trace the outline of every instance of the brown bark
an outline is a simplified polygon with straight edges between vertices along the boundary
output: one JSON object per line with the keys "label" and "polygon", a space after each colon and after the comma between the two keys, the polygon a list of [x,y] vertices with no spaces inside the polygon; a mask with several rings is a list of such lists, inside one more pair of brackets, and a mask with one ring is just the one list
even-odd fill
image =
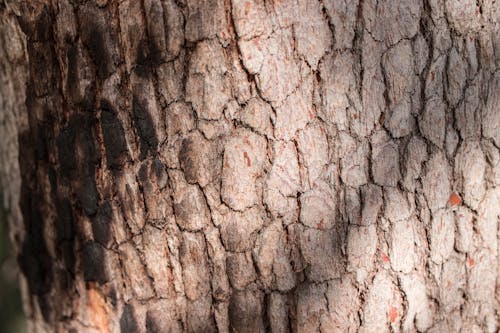
{"label": "brown bark", "polygon": [[499,9],[494,0],[308,1],[137,0],[109,1],[11,1],[0,3],[0,127],[2,131],[0,178],[10,214],[12,237],[16,246],[30,331],[35,332],[290,332],[497,332],[499,304],[498,226],[500,210],[500,134]]}

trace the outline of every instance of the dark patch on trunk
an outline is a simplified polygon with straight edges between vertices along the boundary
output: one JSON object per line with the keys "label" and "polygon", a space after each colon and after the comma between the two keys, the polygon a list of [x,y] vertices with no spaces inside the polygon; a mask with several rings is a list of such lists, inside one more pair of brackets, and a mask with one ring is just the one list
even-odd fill
{"label": "dark patch on trunk", "polygon": [[120,320],[120,332],[123,333],[134,333],[139,332],[139,326],[136,318],[135,315],[133,306],[130,304],[126,304],[122,313]]}
{"label": "dark patch on trunk", "polygon": [[67,73],[67,78],[66,85],[68,90],[68,94],[74,103],[77,101],[77,97],[79,94],[78,90],[79,86],[79,81],[80,79],[78,73],[78,49],[77,44],[70,44],[67,49],[67,60],[68,64]]}
{"label": "dark patch on trunk", "polygon": [[149,11],[146,9],[147,26],[148,30],[148,34],[150,41],[150,47],[149,47],[152,60],[155,65],[160,63],[164,60],[166,53],[167,48],[166,43],[165,34],[166,36],[164,13],[162,3],[159,1],[151,1],[150,4]]}
{"label": "dark patch on trunk", "polygon": [[128,157],[127,146],[124,129],[118,117],[116,112],[109,102],[103,100],[101,103],[101,126],[106,150],[107,164],[110,169],[121,169]]}
{"label": "dark patch on trunk", "polygon": [[155,41],[149,41],[146,39],[142,39],[137,50],[136,61],[136,65],[133,71],[139,76],[145,78],[149,78],[151,75],[152,69],[158,65],[162,62],[162,53],[160,48],[156,45]]}
{"label": "dark patch on trunk", "polygon": [[150,169],[146,160],[141,165],[141,166],[138,172],[138,179],[143,186],[145,184],[150,182],[150,177],[149,173]]}
{"label": "dark patch on trunk", "polygon": [[105,31],[96,27],[91,27],[87,35],[83,35],[87,37],[85,41],[90,53],[96,64],[97,68],[97,73],[99,78],[104,79],[113,72],[114,68],[112,64],[110,52],[106,46],[106,39],[104,35]]}
{"label": "dark patch on trunk", "polygon": [[55,222],[56,230],[56,240],[58,255],[62,260],[67,270],[74,273],[75,265],[74,243],[76,236],[76,231],[72,207],[70,201],[67,199],[58,200],[56,197],[56,206],[57,218]]}
{"label": "dark patch on trunk", "polygon": [[33,180],[34,174],[34,166],[35,162],[32,157],[34,156],[35,152],[34,146],[32,144],[31,131],[23,131],[18,135],[19,147],[19,151],[23,153],[19,155],[19,163],[20,173],[23,183],[22,185],[23,187]]}
{"label": "dark patch on trunk", "polygon": [[67,240],[71,241],[75,239],[75,225],[74,221],[73,212],[70,201],[67,199],[61,199],[56,204],[57,215],[56,224],[56,238],[58,243]]}
{"label": "dark patch on trunk", "polygon": [[80,7],[79,13],[81,36],[83,42],[87,48],[97,68],[97,74],[100,79],[103,79],[107,77],[115,71],[115,67],[113,51],[114,48],[113,41],[110,34],[110,28],[106,14],[106,9],[99,9],[94,4],[86,3],[85,5]]}
{"label": "dark patch on trunk", "polygon": [[146,315],[146,332],[149,333],[161,333],[163,332],[162,327],[161,318],[158,318],[153,312],[149,311],[148,311]]}
{"label": "dark patch on trunk", "polygon": [[51,187],[52,192],[54,196],[56,196],[58,191],[58,184],[57,175],[56,171],[53,166],[50,166],[48,169],[48,176]]}
{"label": "dark patch on trunk", "polygon": [[264,326],[262,318],[262,313],[261,300],[256,291],[245,290],[247,291],[235,291],[231,296],[229,304],[229,317],[230,327],[236,332],[247,333],[256,332],[261,332],[264,330]]}
{"label": "dark patch on trunk", "polygon": [[68,126],[62,129],[56,140],[58,155],[60,166],[60,172],[62,176],[75,182],[75,193],[82,208],[86,215],[90,216],[96,213],[98,202],[98,195],[95,177],[95,166],[99,161],[100,157],[96,148],[95,141],[92,135],[93,121],[90,115],[75,115],[70,120]]}
{"label": "dark patch on trunk", "polygon": [[167,184],[168,178],[164,164],[157,158],[153,159],[151,167],[153,172],[156,177],[158,188],[161,189],[165,188]]}
{"label": "dark patch on trunk", "polygon": [[63,262],[65,267],[69,272],[73,273],[75,272],[76,260],[74,244],[74,240],[69,240],[71,241],[65,241],[61,242],[58,246],[58,250],[60,253]]}
{"label": "dark patch on trunk", "polygon": [[49,143],[49,137],[51,129],[49,126],[43,126],[43,124],[38,124],[34,129],[33,133],[35,138],[35,156],[38,161],[44,161],[48,162],[48,151],[47,146]]}
{"label": "dark patch on trunk", "polygon": [[28,84],[30,87],[33,94],[39,97],[54,93],[55,88],[55,82],[57,82],[56,78],[58,74],[58,70],[54,63],[56,61],[54,52],[50,43],[43,43],[36,42],[32,43],[28,43],[27,47],[29,56],[30,81]]}
{"label": "dark patch on trunk", "polygon": [[[42,237],[30,234],[25,237],[18,260],[20,268],[27,280],[29,290],[31,294],[41,294],[46,292],[50,289],[52,273],[51,268],[52,263]],[[37,242],[43,242],[43,245],[33,245]]]}
{"label": "dark patch on trunk", "polygon": [[108,202],[106,202],[100,206],[98,211],[96,215],[92,220],[92,227],[94,239],[103,246],[108,247],[111,242],[111,226],[113,214],[111,204]]}
{"label": "dark patch on trunk", "polygon": [[71,42],[67,47],[67,51],[66,53],[68,65],[66,82],[67,96],[71,104],[80,105],[87,110],[93,110],[95,103],[95,83],[93,80],[83,93],[85,95],[81,96],[80,85],[82,80],[89,79],[89,77],[81,77],[81,72],[85,66],[88,66],[85,60],[81,58],[82,56],[80,52],[78,44]]}
{"label": "dark patch on trunk", "polygon": [[149,61],[151,62],[152,66],[156,66],[160,64],[161,64],[162,60],[163,60],[162,47],[160,46],[158,41],[154,39],[151,39],[149,43]]}
{"label": "dark patch on trunk", "polygon": [[42,5],[38,4],[34,5],[29,1],[21,2],[21,7],[22,15],[16,16],[20,26],[23,31],[27,36],[30,41],[46,41],[51,38],[53,17],[48,5]]}
{"label": "dark patch on trunk", "polygon": [[82,176],[82,180],[79,184],[76,189],[76,195],[79,202],[84,212],[87,216],[91,216],[95,214],[97,210],[99,194],[98,193],[95,179],[92,170],[92,175]]}
{"label": "dark patch on trunk", "polygon": [[84,277],[85,281],[95,281],[102,284],[108,281],[109,279],[108,273],[106,267],[105,253],[105,249],[98,243],[93,241],[89,241],[84,245],[83,250],[83,265]]}
{"label": "dark patch on trunk", "polygon": [[75,172],[77,163],[76,164],[75,147],[75,137],[76,135],[74,127],[68,127],[61,130],[56,140],[57,149],[60,168],[60,173],[63,177],[67,178],[71,178],[71,175]]}
{"label": "dark patch on trunk", "polygon": [[193,146],[194,142],[193,142],[192,138],[185,138],[182,142],[178,157],[181,167],[184,172],[186,179],[190,183],[196,183],[197,179],[196,166],[195,164],[196,162],[193,157]]}
{"label": "dark patch on trunk", "polygon": [[158,140],[156,134],[156,132],[151,114],[147,111],[146,101],[143,100],[135,94],[133,96],[133,115],[134,125],[136,128],[140,138],[141,159],[144,159],[150,151],[154,153],[158,144]]}
{"label": "dark patch on trunk", "polygon": [[191,220],[194,214],[197,214],[200,210],[195,199],[190,195],[184,198],[181,202],[174,204],[174,210],[177,221],[179,225],[184,226],[188,225],[193,222]]}
{"label": "dark patch on trunk", "polygon": [[81,142],[82,156],[84,160],[80,161],[79,172],[80,174],[77,185],[75,190],[77,198],[82,208],[87,216],[94,215],[97,211],[99,195],[97,189],[95,174],[96,153],[94,143],[88,135],[84,135]]}
{"label": "dark patch on trunk", "polygon": [[39,206],[44,204],[43,197],[24,185],[23,183],[21,198],[21,208],[26,234],[18,258],[19,266],[27,280],[29,290],[31,294],[42,294],[48,292],[52,283],[53,271],[52,272],[53,265],[52,260],[48,252],[43,234],[44,224],[44,220],[40,217],[43,216]]}
{"label": "dark patch on trunk", "polygon": [[[19,134],[19,163],[22,182],[21,188],[20,207],[22,213],[25,232],[23,242],[20,246],[19,253],[17,258],[20,269],[26,278],[30,294],[42,295],[50,290],[53,283],[53,272],[54,262],[48,251],[44,235],[45,223],[44,216],[47,204],[43,188],[38,183],[37,175],[41,172],[46,172],[50,174],[50,169],[47,165],[49,159],[48,148],[51,126],[50,122],[44,123],[43,119],[47,116],[48,109],[38,102],[49,103],[47,99],[36,99],[35,95],[40,92],[40,86],[42,82],[33,83],[37,74],[31,66],[30,80],[28,84],[26,103],[31,130],[25,131]],[[28,43],[30,58],[37,54],[37,50],[51,51],[50,46],[39,44],[37,48],[33,43]],[[46,67],[50,66],[50,64],[43,64],[40,75],[40,81],[46,81],[50,76],[43,77]],[[51,184],[55,181],[51,179]]]}
{"label": "dark patch on trunk", "polygon": [[143,78],[149,78],[151,74],[151,64],[149,58],[149,51],[148,51],[144,41],[142,41],[139,46],[137,52],[136,60],[136,64],[134,69],[134,73]]}

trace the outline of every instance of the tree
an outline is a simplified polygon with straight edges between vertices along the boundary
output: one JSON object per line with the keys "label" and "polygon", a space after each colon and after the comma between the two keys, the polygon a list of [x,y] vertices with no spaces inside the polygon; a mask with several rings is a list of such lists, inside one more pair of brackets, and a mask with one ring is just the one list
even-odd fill
{"label": "tree", "polygon": [[498,325],[498,225],[500,209],[500,131],[499,12],[493,0],[267,1],[128,0],[118,1],[5,1],[0,5],[2,134],[0,174],[19,265],[30,331],[37,332],[289,332],[415,332],[496,332]]}

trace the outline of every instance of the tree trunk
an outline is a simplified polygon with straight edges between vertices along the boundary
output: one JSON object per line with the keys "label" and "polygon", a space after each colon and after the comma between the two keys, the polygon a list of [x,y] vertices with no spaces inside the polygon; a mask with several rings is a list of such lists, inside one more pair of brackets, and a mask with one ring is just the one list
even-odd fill
{"label": "tree trunk", "polygon": [[498,226],[500,211],[500,52],[499,7],[494,0],[264,1],[215,0],[11,1],[0,3],[0,124],[2,132],[0,174],[19,265],[30,332],[390,332],[497,332],[499,303]]}

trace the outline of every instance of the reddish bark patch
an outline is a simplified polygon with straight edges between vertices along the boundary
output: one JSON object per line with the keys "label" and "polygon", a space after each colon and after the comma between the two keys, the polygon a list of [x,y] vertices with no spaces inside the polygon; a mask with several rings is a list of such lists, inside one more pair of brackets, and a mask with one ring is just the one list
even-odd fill
{"label": "reddish bark patch", "polygon": [[245,4],[245,16],[248,16],[251,4],[248,0]]}
{"label": "reddish bark patch", "polygon": [[435,77],[435,73],[433,70],[431,73],[431,81],[434,81]]}
{"label": "reddish bark patch", "polygon": [[90,284],[90,288],[88,290],[88,308],[91,315],[93,326],[97,328],[99,332],[109,333],[109,317],[105,300],[103,296],[94,288],[93,284]]}
{"label": "reddish bark patch", "polygon": [[382,252],[381,256],[382,260],[384,263],[388,263],[390,260],[386,253],[384,252]]}
{"label": "reddish bark patch", "polygon": [[256,37],[253,41],[254,45],[256,46],[259,51],[262,51],[262,48],[259,43],[259,39],[257,38]]}
{"label": "reddish bark patch", "polygon": [[317,222],[317,227],[318,229],[323,230],[325,229],[325,224],[324,220],[321,220],[318,224]]}
{"label": "reddish bark patch", "polygon": [[473,258],[469,257],[468,258],[468,264],[471,269],[474,265],[475,263],[475,262]]}
{"label": "reddish bark patch", "polygon": [[462,201],[461,197],[455,192],[454,192],[450,195],[448,203],[452,206],[457,206],[461,205]]}
{"label": "reddish bark patch", "polygon": [[246,161],[248,167],[252,166],[251,165],[251,161],[249,157],[247,152],[245,151],[243,154],[244,157]]}
{"label": "reddish bark patch", "polygon": [[392,306],[391,306],[388,314],[391,323],[395,323],[398,316],[397,308]]}

